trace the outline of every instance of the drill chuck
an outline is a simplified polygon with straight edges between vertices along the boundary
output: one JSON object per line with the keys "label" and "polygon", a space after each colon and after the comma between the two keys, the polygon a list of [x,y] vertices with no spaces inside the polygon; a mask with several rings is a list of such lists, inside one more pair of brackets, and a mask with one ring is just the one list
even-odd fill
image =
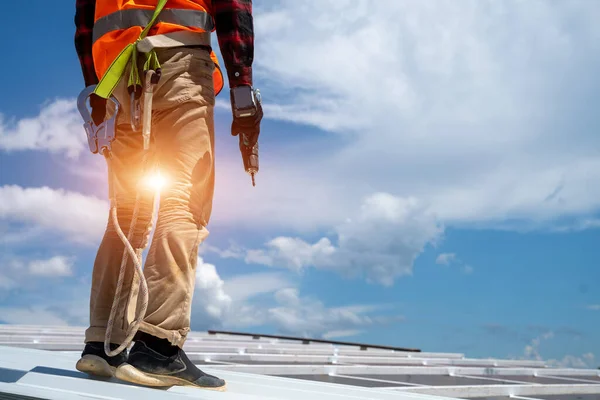
{"label": "drill chuck", "polygon": [[240,134],[240,149],[242,156],[245,171],[250,174],[252,178],[252,183],[255,187],[255,176],[259,170],[259,147],[258,142],[252,146],[247,145],[245,134]]}

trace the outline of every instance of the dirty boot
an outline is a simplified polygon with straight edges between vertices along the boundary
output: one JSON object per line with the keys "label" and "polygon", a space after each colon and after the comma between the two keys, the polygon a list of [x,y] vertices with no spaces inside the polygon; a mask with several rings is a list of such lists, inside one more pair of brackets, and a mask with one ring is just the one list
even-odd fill
{"label": "dirty boot", "polygon": [[[76,365],[76,369],[82,372],[98,376],[109,377],[113,377],[118,366],[127,361],[127,350],[125,350],[113,357],[108,357],[104,350],[104,342],[87,342],[81,356]],[[119,345],[111,343],[109,348],[112,350],[116,349]]]}
{"label": "dirty boot", "polygon": [[165,339],[161,339],[139,331],[136,341],[129,354],[128,361],[117,368],[115,375],[118,379],[147,386],[159,387],[172,386],[190,386],[221,391],[226,391],[226,384],[224,380],[205,373],[196,367],[189,359],[183,350],[177,346],[173,346]]}

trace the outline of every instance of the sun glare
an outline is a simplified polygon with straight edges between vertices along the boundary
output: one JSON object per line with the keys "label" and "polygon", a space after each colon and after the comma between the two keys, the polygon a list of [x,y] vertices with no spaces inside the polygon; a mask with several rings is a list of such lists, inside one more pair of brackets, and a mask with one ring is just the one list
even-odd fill
{"label": "sun glare", "polygon": [[167,181],[166,177],[159,172],[161,171],[154,171],[146,177],[144,181],[145,185],[155,191],[161,191],[162,187],[163,189],[167,182]]}

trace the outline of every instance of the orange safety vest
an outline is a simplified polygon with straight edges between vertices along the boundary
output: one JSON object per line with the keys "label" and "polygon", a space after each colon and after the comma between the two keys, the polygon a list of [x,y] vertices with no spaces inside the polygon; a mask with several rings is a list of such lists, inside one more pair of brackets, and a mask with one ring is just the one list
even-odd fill
{"label": "orange safety vest", "polygon": [[[95,70],[100,80],[111,64],[126,46],[135,42],[144,28],[150,22],[158,0],[97,0],[96,4],[92,52]],[[214,18],[212,13],[210,0],[170,0],[159,16],[156,22],[149,32],[147,36],[170,33],[177,31],[204,32],[211,32],[215,30]],[[224,79],[215,54],[212,50],[210,55],[216,67],[213,73],[213,78],[215,94],[219,93],[224,85]]]}

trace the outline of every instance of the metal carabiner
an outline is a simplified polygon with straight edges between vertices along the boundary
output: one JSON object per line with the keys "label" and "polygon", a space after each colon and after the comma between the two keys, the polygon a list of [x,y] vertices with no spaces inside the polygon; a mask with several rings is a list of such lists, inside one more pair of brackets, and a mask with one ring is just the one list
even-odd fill
{"label": "metal carabiner", "polygon": [[130,93],[130,122],[132,130],[135,132],[139,131],[141,127],[142,114],[140,96],[141,98],[141,90],[138,92],[137,85],[132,88],[132,86],[128,89]]}
{"label": "metal carabiner", "polygon": [[84,127],[88,140],[88,144],[90,151],[94,154],[98,153],[102,154],[107,150],[109,154],[111,150],[111,145],[115,138],[116,118],[120,108],[120,104],[112,95],[109,99],[115,104],[115,109],[110,118],[104,120],[101,124],[97,125],[93,120],[87,104],[89,98],[94,92],[96,85],[90,85],[83,90],[79,95],[77,101],[78,110],[84,121]]}
{"label": "metal carabiner", "polygon": [[143,146],[145,151],[148,151],[150,147],[151,124],[154,88],[157,85],[160,78],[160,70],[156,71],[152,69],[145,71],[144,93],[144,99],[143,122],[142,128]]}

